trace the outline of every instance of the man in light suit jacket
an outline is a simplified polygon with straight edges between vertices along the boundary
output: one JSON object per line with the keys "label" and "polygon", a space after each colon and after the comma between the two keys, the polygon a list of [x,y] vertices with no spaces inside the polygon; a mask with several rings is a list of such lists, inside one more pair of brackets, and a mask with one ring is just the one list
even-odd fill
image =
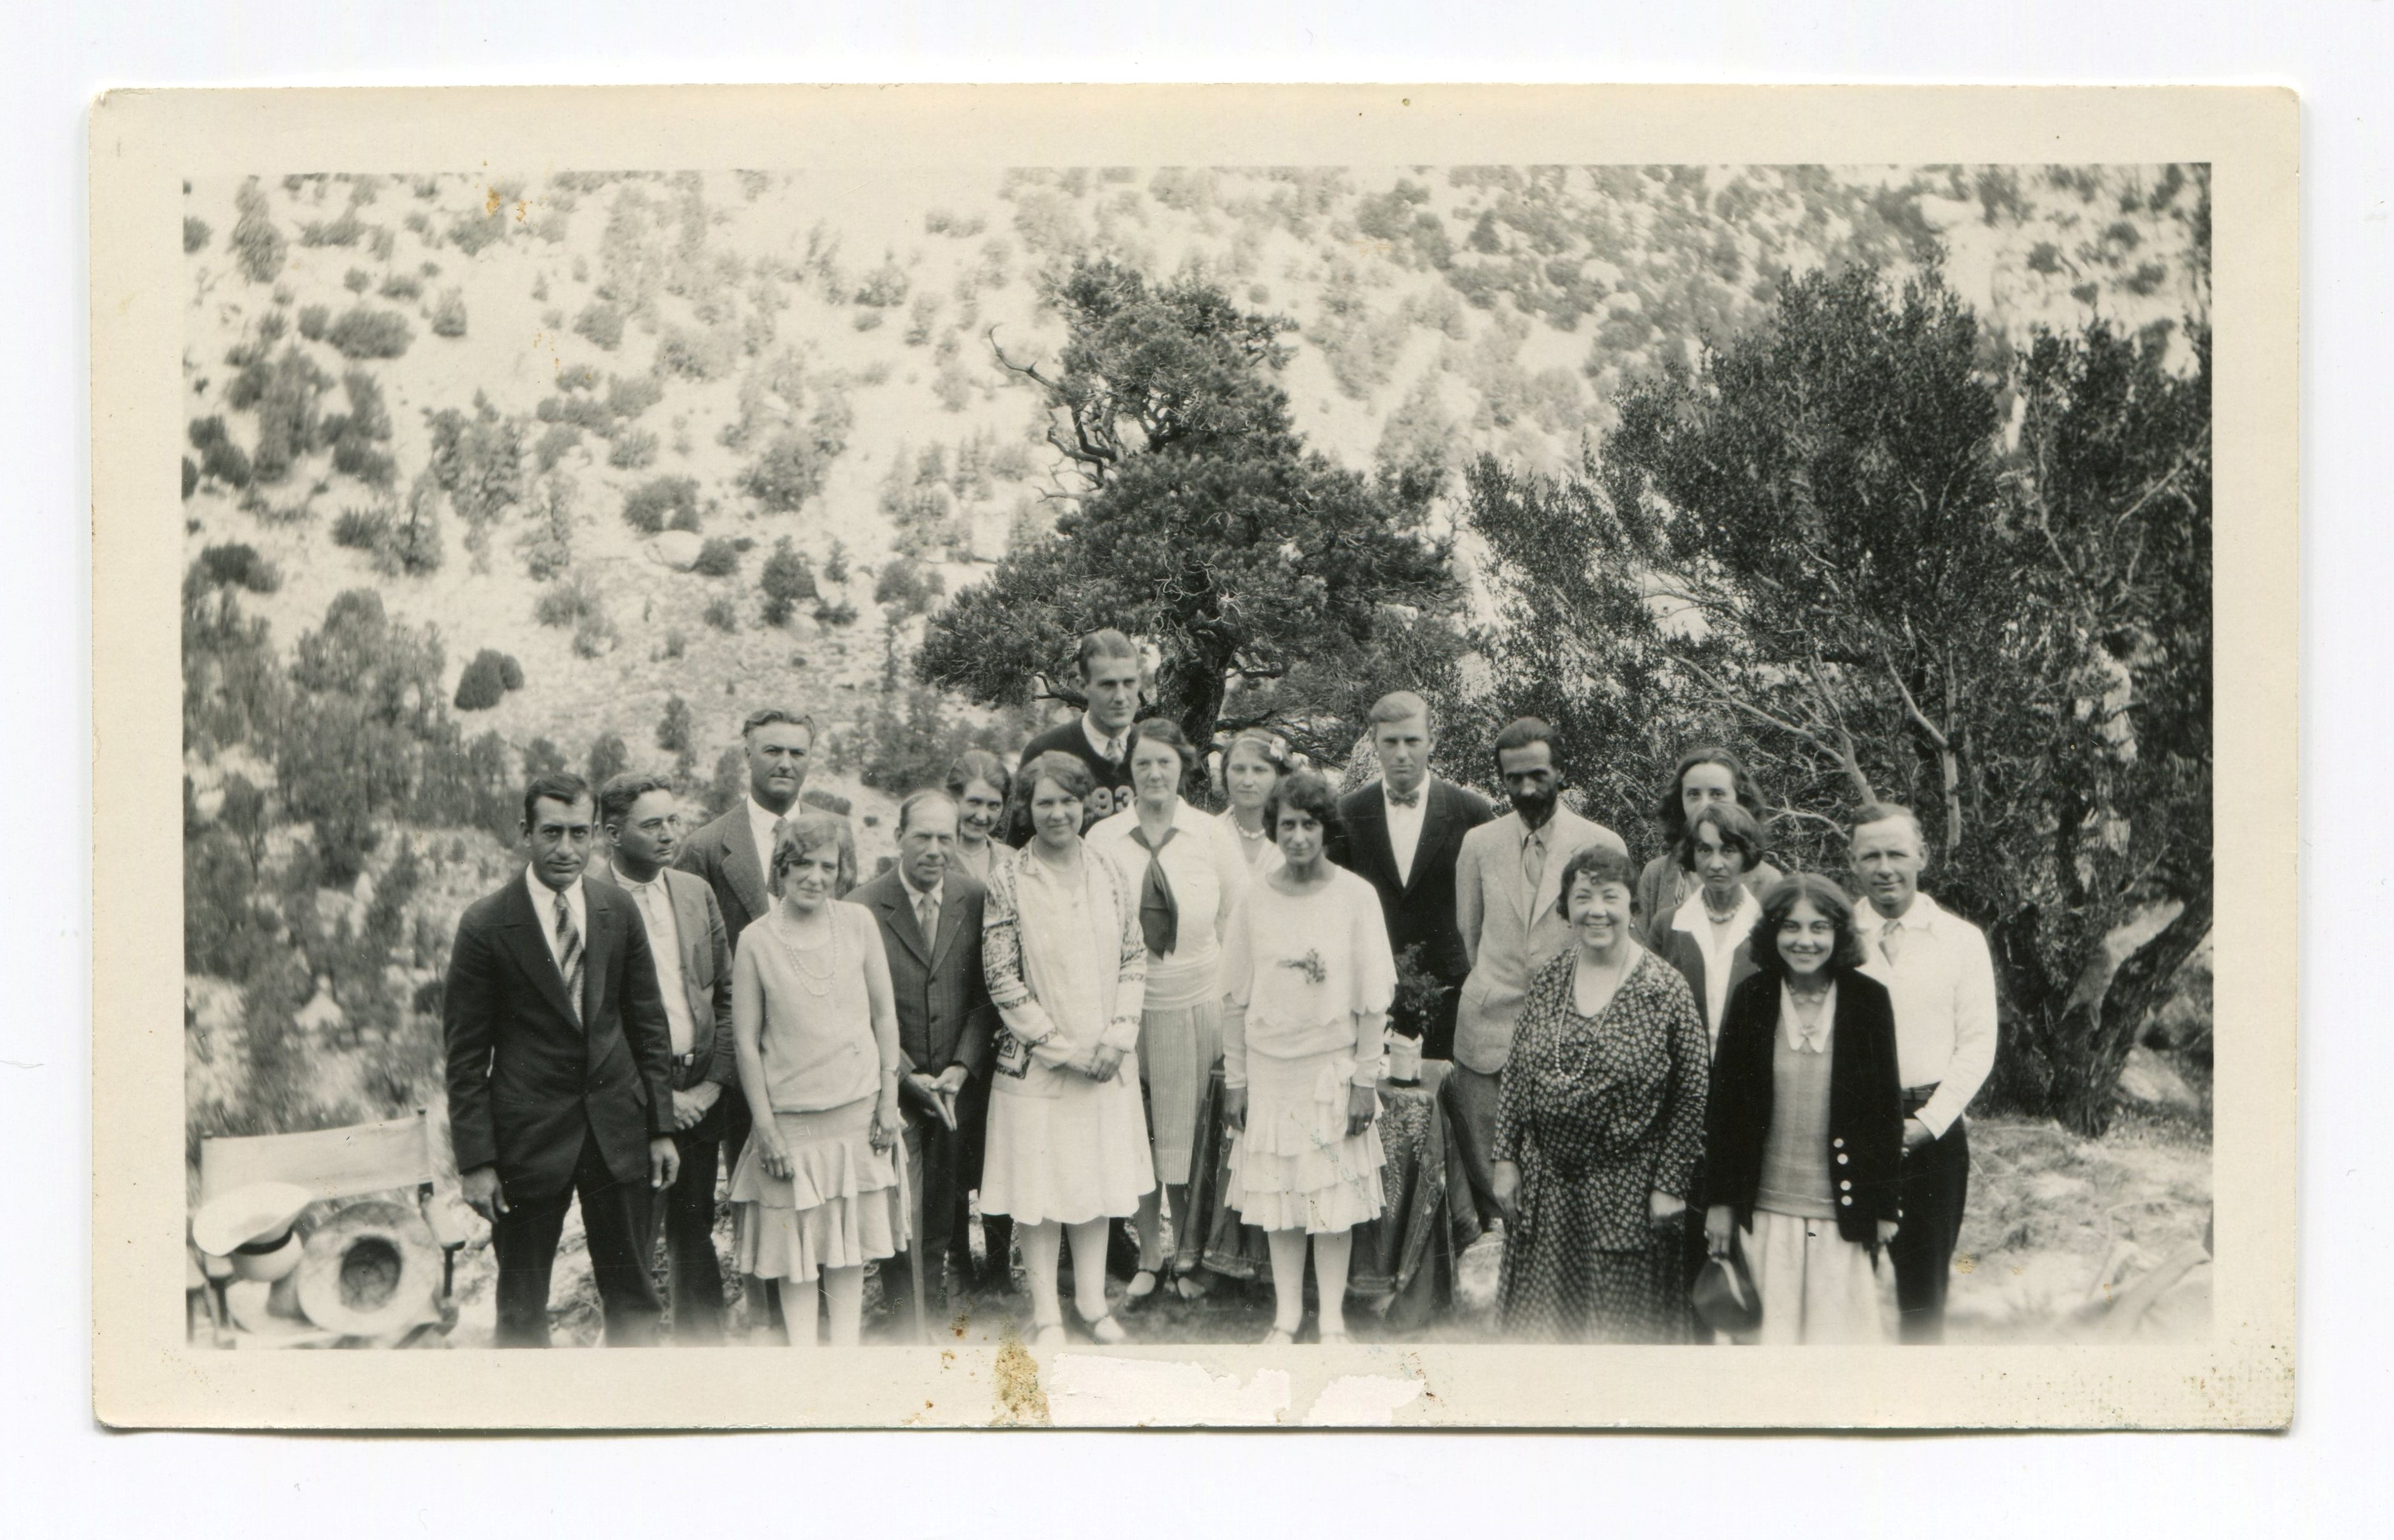
{"label": "man in light suit jacket", "polygon": [[1411,961],[1440,989],[1437,1003],[1419,1012],[1408,1008],[1392,1012],[1392,1027],[1422,1038],[1425,1058],[1446,1060],[1452,1054],[1458,988],[1469,971],[1469,959],[1455,920],[1454,867],[1465,835],[1493,816],[1485,801],[1429,773],[1429,758],[1435,739],[1428,704],[1413,691],[1393,691],[1372,708],[1373,742],[1383,777],[1339,801],[1343,835],[1330,852],[1334,860],[1370,881],[1380,898],[1392,952]]}
{"label": "man in light suit jacket", "polygon": [[[952,863],[958,808],[943,790],[916,791],[901,805],[895,828],[900,856],[892,868],[854,890],[847,901],[873,910],[882,931],[894,993],[901,1047],[901,1096],[911,1180],[920,1217],[916,1239],[929,1314],[944,1319],[950,1296],[943,1262],[960,1283],[972,1279],[966,1171],[970,1148],[985,1126],[990,1051],[995,1017],[982,967],[981,933],[984,888]],[[883,1272],[893,1300],[911,1288],[911,1271],[892,1267]]]}
{"label": "man in light suit jacket", "polygon": [[679,843],[680,815],[671,783],[661,776],[626,773],[612,778],[598,791],[598,818],[611,858],[589,873],[592,883],[617,887],[631,896],[641,915],[656,967],[670,1030],[673,1063],[670,1098],[680,1173],[658,1211],[645,1255],[653,1255],[657,1230],[666,1242],[672,1281],[675,1338],[677,1342],[712,1344],[723,1336],[723,1282],[714,1243],[717,1160],[725,1101],[740,1099],[731,1029],[731,970],[729,940],[717,901],[705,881],[669,867]]}
{"label": "man in light suit jacket", "polygon": [[[770,706],[751,713],[743,725],[743,744],[749,775],[748,795],[740,803],[697,831],[680,848],[675,865],[704,879],[714,893],[730,943],[735,948],[747,926],[769,912],[773,904],[766,885],[774,825],[796,808],[806,779],[816,731],[810,717]],[[735,1088],[724,1100],[723,1151],[726,1175],[735,1172],[752,1121],[745,1099]],[[768,1289],[769,1309],[778,1309],[777,1296]]]}
{"label": "man in light suit jacket", "polygon": [[649,1234],[651,1194],[676,1180],[679,1156],[672,1137],[671,1050],[667,1019],[644,928],[634,902],[616,888],[584,881],[595,824],[592,796],[582,778],[560,772],[535,777],[525,794],[522,827],[530,858],[524,873],[466,910],[453,943],[444,993],[447,1090],[453,1146],[466,1202],[491,1223],[498,1267],[496,1342],[501,1347],[546,1347],[548,1283],[566,1210],[578,1196],[610,1347],[651,1343],[661,1310],[641,1244]]}
{"label": "man in light suit jacket", "polygon": [[1471,967],[1459,994],[1452,1071],[1445,1087],[1467,1173],[1484,1220],[1495,1215],[1490,1153],[1495,1128],[1499,1078],[1509,1058],[1519,1017],[1532,976],[1571,944],[1571,931],[1557,904],[1562,871],[1576,852],[1599,843],[1627,855],[1621,836],[1564,807],[1552,729],[1541,719],[1525,717],[1507,725],[1494,740],[1495,763],[1513,808],[1506,815],[1471,829],[1464,837],[1455,870],[1456,921]]}

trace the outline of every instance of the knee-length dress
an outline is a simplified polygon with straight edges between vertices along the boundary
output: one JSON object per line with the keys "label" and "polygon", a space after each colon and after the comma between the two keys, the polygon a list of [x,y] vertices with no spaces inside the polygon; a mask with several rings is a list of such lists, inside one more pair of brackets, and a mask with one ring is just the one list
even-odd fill
{"label": "knee-length dress", "polygon": [[759,1055],[773,1118],[793,1167],[790,1177],[775,1177],[763,1166],[761,1139],[749,1139],[730,1183],[739,1270],[764,1278],[812,1281],[823,1268],[853,1267],[895,1255],[907,1244],[907,1205],[893,1151],[873,1149],[869,1134],[881,1083],[881,1057],[872,1020],[868,973],[888,968],[877,922],[869,910],[835,902],[827,905],[832,939],[827,961],[793,952],[778,910],[753,922],[741,935],[733,970],[735,1012],[760,1011]]}
{"label": "knee-length dress", "polygon": [[1375,1088],[1383,1070],[1386,1017],[1397,978],[1376,893],[1362,877],[1335,866],[1326,887],[1294,896],[1263,880],[1249,885],[1230,923],[1224,948],[1224,1085],[1249,1091],[1245,1123],[1230,1151],[1227,1201],[1247,1222],[1263,1228],[1333,1234],[1378,1217],[1383,1207],[1383,1152],[1376,1120],[1359,1135],[1347,1134],[1350,1087]]}
{"label": "knee-length dress", "polygon": [[1091,847],[1109,854],[1139,893],[1151,862],[1161,868],[1177,909],[1175,943],[1164,953],[1148,952],[1137,1072],[1146,1089],[1156,1177],[1174,1186],[1188,1182],[1196,1111],[1221,1052],[1221,932],[1248,878],[1243,856],[1217,820],[1177,800],[1168,834],[1152,851],[1143,842],[1136,805],[1094,824],[1086,836]]}
{"label": "knee-length dress", "polygon": [[[992,999],[1002,1018],[980,1183],[981,1212],[1032,1224],[1129,1217],[1155,1182],[1135,1058],[1144,994],[1146,947],[1138,924],[1137,888],[1104,852],[1084,843],[1074,871],[1059,874],[1040,859],[1033,846],[996,856],[984,905],[984,968]],[[1094,1082],[1083,1071],[1100,1044],[1125,1056],[1111,1080]]]}
{"label": "knee-length dress", "polygon": [[1688,1199],[1703,1142],[1708,1040],[1691,993],[1678,971],[1639,947],[1616,994],[1595,1019],[1579,1014],[1572,1001],[1576,949],[1550,962],[1532,981],[1501,1083],[1492,1160],[1517,1163],[1522,1177],[1515,1219],[1507,1225],[1499,1283],[1500,1329],[1513,1338],[1573,1342],[1667,1342],[1684,1339],[1687,1323],[1679,1234],[1657,1234],[1649,1220],[1651,1191]]}

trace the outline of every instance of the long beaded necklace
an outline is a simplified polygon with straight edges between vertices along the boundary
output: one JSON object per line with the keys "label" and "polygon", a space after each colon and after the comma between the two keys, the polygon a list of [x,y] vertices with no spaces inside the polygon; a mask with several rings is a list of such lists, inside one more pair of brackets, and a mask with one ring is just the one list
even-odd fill
{"label": "long beaded necklace", "polygon": [[[839,928],[833,916],[825,915],[831,932],[828,942],[803,948],[794,937],[792,925],[778,912],[773,920],[774,933],[795,967],[802,989],[812,997],[822,998],[829,994],[840,966],[840,943]],[[827,947],[830,954],[825,967],[820,972],[809,967],[806,959],[807,951],[823,951]]]}

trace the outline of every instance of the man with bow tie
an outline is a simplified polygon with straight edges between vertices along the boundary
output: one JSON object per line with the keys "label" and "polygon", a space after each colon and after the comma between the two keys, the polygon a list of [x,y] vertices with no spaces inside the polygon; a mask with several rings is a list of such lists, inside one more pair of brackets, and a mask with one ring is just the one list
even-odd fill
{"label": "man with bow tie", "polygon": [[1901,1226],[1890,1247],[1904,1342],[1940,1342],[1951,1265],[1964,1217],[1969,1164],[1965,1111],[1993,1069],[1997,1041],[1997,999],[1991,952],[1980,928],[1940,906],[1916,885],[1927,860],[1922,828],[1912,810],[1888,803],[1861,809],[1849,838],[1853,874],[1871,907],[1856,916],[1867,958],[1862,970],[1886,985],[1892,999],[1905,1116],[1900,1197]]}
{"label": "man with bow tie", "polygon": [[680,840],[681,816],[670,782],[660,776],[627,772],[611,779],[598,792],[598,819],[610,856],[588,874],[591,883],[616,887],[631,897],[640,915],[657,971],[671,1036],[673,1137],[680,1157],[680,1172],[658,1211],[645,1255],[652,1255],[658,1230],[666,1243],[674,1302],[674,1337],[677,1342],[708,1344],[721,1340],[725,1311],[721,1271],[713,1239],[724,1101],[740,1097],[731,1030],[731,952],[720,908],[705,880],[671,867]]}
{"label": "man with bow tie", "polygon": [[651,1343],[661,1310],[644,1253],[653,1194],[675,1184],[681,1157],[673,1138],[672,1053],[667,1017],[645,928],[633,900],[615,887],[584,880],[596,821],[590,789],[579,776],[556,771],[536,777],[524,793],[522,829],[529,859],[521,874],[466,910],[453,942],[443,997],[450,1131],[464,1200],[489,1222],[497,1262],[496,1345],[547,1347],[550,1275],[566,1210],[578,1198],[609,1347]]}
{"label": "man with bow tie", "polygon": [[1429,705],[1418,693],[1401,690],[1384,696],[1370,711],[1373,743],[1382,779],[1343,797],[1338,808],[1346,835],[1331,857],[1372,883],[1380,899],[1391,949],[1401,961],[1407,956],[1440,989],[1436,1001],[1425,1009],[1402,1005],[1390,1016],[1393,1030],[1422,1038],[1424,1058],[1445,1060],[1454,1052],[1458,990],[1470,970],[1470,959],[1456,917],[1456,866],[1465,836],[1493,817],[1481,798],[1429,773],[1435,734]]}
{"label": "man with bow tie", "polygon": [[[1097,785],[1085,809],[1085,828],[1130,805],[1133,797],[1126,741],[1140,704],[1143,664],[1137,645],[1120,630],[1106,628],[1082,638],[1074,667],[1087,705],[1081,716],[1035,737],[1024,748],[1019,764],[1027,767],[1046,752],[1061,752],[1080,758],[1089,769]],[[1017,831],[1016,844],[1028,836],[1026,829]]]}

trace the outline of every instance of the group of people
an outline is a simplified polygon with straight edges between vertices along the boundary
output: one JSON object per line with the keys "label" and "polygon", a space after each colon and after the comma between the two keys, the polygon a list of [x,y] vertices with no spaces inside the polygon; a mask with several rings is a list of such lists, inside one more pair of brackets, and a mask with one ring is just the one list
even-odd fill
{"label": "group of people", "polygon": [[[450,1120],[465,1200],[492,1222],[501,1345],[546,1344],[551,1266],[567,1208],[578,1199],[610,1345],[655,1341],[664,1310],[651,1262],[666,1246],[676,1341],[721,1341],[728,1313],[713,1229],[724,1179],[754,1327],[799,1344],[859,1342],[867,1267],[888,1296],[944,1315],[955,1292],[1009,1288],[1018,1246],[1036,1342],[1125,1340],[1119,1311],[1210,1287],[1203,1269],[1176,1273],[1163,1227],[1187,1228],[1207,1106],[1230,1139],[1221,1201],[1268,1238],[1275,1310],[1269,1344],[1296,1339],[1310,1253],[1321,1343],[1342,1342],[1353,1232],[1385,1209],[1379,1112],[1391,1032],[1431,1060],[1477,1206],[1503,1233],[1499,1329],[1513,1339],[1672,1342],[1706,1338],[1689,1284],[1708,1257],[1734,1264],[1758,1295],[1764,1342],[1882,1340],[1891,1294],[1906,1341],[1937,1341],[1969,1165],[1963,1111],[1993,1064],[1995,992],[1984,936],[1916,888],[1927,856],[1918,822],[1899,807],[1864,808],[1852,827],[1852,875],[1867,903],[1820,875],[1783,875],[1767,861],[1766,807],[1739,758],[1719,747],[1687,755],[1660,809],[1670,848],[1638,868],[1620,836],[1565,806],[1554,732],[1534,718],[1509,724],[1492,745],[1508,810],[1430,773],[1437,730],[1427,701],[1400,691],[1370,713],[1376,780],[1343,795],[1265,734],[1241,733],[1220,750],[1221,812],[1188,800],[1209,756],[1167,717],[1138,718],[1143,660],[1120,632],[1098,631],[1079,647],[1083,714],[1030,743],[1016,767],[979,749],[899,804],[890,867],[862,885],[848,820],[800,802],[816,729],[803,714],[760,709],[743,723],[747,796],[687,838],[663,778],[537,776],[524,794],[525,871],[460,919],[445,994]],[[1107,1292],[1109,1238],[1119,1222],[1136,1234],[1137,1266],[1116,1299]],[[1060,1296],[1069,1240],[1072,1323]]]}

